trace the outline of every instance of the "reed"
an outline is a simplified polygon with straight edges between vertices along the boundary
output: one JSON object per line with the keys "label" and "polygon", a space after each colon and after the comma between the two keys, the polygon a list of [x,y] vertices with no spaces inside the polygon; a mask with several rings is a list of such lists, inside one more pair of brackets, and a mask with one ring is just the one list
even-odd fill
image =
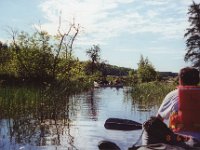
{"label": "reed", "polygon": [[5,86],[7,87],[0,87],[0,117],[3,118],[7,118],[10,116],[19,116],[24,115],[22,116],[29,114],[29,112],[33,110],[37,104],[37,102],[40,98],[39,92],[40,93],[38,88],[28,87],[16,87],[10,86],[12,87]]}
{"label": "reed", "polygon": [[79,86],[77,82],[63,83],[65,82],[55,82],[57,83],[45,84],[42,86],[0,86],[0,118],[10,118],[10,116],[14,117],[15,118],[22,117],[30,114],[37,117],[41,115],[41,110],[43,110],[46,112],[51,112],[56,109],[54,108],[59,106],[56,105],[62,105],[58,107],[64,107],[67,105],[63,104],[66,100],[66,97],[68,97],[74,94],[79,93],[89,88],[90,86],[86,84],[82,84]]}
{"label": "reed", "polygon": [[155,106],[159,106],[163,100],[167,93],[168,93],[176,88],[176,85],[173,83],[161,82],[157,82],[158,81],[154,82],[142,83],[134,85],[134,87],[132,87],[131,96],[132,94],[133,102],[135,103],[139,103],[137,104],[142,105],[148,107]]}

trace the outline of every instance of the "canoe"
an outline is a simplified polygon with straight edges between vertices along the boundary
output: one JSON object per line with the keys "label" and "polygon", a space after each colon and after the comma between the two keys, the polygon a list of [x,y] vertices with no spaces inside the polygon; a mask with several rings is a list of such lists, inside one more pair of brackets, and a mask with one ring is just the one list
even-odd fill
{"label": "canoe", "polygon": [[94,81],[94,87],[96,88],[105,87],[109,87],[113,88],[111,87],[116,88],[123,88],[123,84],[122,83],[114,84],[102,84],[95,82]]}
{"label": "canoe", "polygon": [[[171,145],[163,143],[158,143],[154,144],[150,144],[146,145],[138,146],[129,147],[128,150],[189,150],[187,149],[195,150],[199,150],[199,147],[188,148],[178,147],[180,146]],[[99,150],[120,150],[120,147],[116,144],[112,142],[108,141],[102,141],[100,142],[99,142],[98,146]]]}
{"label": "canoe", "polygon": [[[129,148],[129,150],[134,150],[138,149],[139,150],[143,150],[157,149],[170,149],[177,150],[194,149],[198,149],[200,150],[200,143],[197,139],[193,138],[190,139],[190,140],[184,143],[185,142],[181,142],[173,143],[172,141],[172,145],[164,143],[157,143],[143,146],[139,146],[135,147],[137,142],[135,144],[134,143],[132,148]],[[138,122],[132,120],[116,118],[108,118],[105,122],[104,126],[106,129],[119,130],[127,131],[134,130],[142,129],[142,124]],[[114,143],[110,141],[101,141],[98,145],[99,149],[111,149],[120,150],[120,148]],[[181,135],[179,134],[177,137],[181,138]]]}

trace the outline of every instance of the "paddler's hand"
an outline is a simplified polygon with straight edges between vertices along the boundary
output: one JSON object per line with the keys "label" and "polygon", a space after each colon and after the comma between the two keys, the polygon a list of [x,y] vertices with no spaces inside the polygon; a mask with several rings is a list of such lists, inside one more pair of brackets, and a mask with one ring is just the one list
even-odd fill
{"label": "paddler's hand", "polygon": [[194,147],[200,147],[200,141],[195,138],[191,136],[187,136],[189,137],[188,141],[184,142],[189,146]]}

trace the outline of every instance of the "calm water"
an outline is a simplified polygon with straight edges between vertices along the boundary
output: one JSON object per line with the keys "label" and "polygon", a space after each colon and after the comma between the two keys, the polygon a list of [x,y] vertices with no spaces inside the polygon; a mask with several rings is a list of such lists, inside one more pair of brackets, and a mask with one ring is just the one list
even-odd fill
{"label": "calm water", "polygon": [[71,97],[60,104],[55,100],[54,109],[49,109],[45,107],[36,107],[37,110],[30,110],[28,114],[15,117],[14,113],[0,120],[0,149],[11,150],[49,150],[63,150],[67,149],[72,150],[94,150],[98,149],[97,145],[101,140],[106,140],[114,142],[122,149],[126,149],[136,142],[141,133],[141,130],[133,131],[126,131],[106,130],[104,127],[104,123],[107,118],[114,117],[133,120],[142,123],[151,116],[156,114],[157,108],[155,105],[148,111],[139,111],[140,106],[136,103],[134,104],[130,96],[127,92],[127,88],[122,88],[118,89],[114,88],[98,88],[85,93]]}

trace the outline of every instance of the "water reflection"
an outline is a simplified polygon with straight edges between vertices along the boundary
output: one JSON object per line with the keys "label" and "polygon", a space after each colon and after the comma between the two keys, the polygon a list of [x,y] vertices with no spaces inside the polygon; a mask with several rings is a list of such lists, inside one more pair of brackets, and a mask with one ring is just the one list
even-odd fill
{"label": "water reflection", "polygon": [[95,104],[95,100],[98,98],[95,98],[94,89],[93,89],[88,93],[87,98],[87,102],[85,102],[89,104],[88,108],[89,107],[88,111],[89,109],[89,116],[91,116],[91,119],[95,121],[97,121],[98,120],[97,115],[98,117],[97,110],[98,107],[96,102]]}
{"label": "water reflection", "polygon": [[72,96],[66,95],[63,91],[55,90],[32,89],[26,88],[21,89],[19,88],[5,89],[1,89],[0,96],[0,109],[1,113],[0,118],[0,149],[68,149],[90,149],[92,150],[97,149],[98,142],[102,140],[108,140],[116,142],[122,149],[132,145],[139,135],[140,131],[123,132],[106,130],[103,125],[106,119],[110,117],[114,117],[131,119],[139,122],[143,122],[156,112],[157,106],[149,111],[143,111],[145,112],[138,111],[140,105],[132,100],[126,88],[122,89],[110,88],[105,88],[93,89],[90,91]]}

